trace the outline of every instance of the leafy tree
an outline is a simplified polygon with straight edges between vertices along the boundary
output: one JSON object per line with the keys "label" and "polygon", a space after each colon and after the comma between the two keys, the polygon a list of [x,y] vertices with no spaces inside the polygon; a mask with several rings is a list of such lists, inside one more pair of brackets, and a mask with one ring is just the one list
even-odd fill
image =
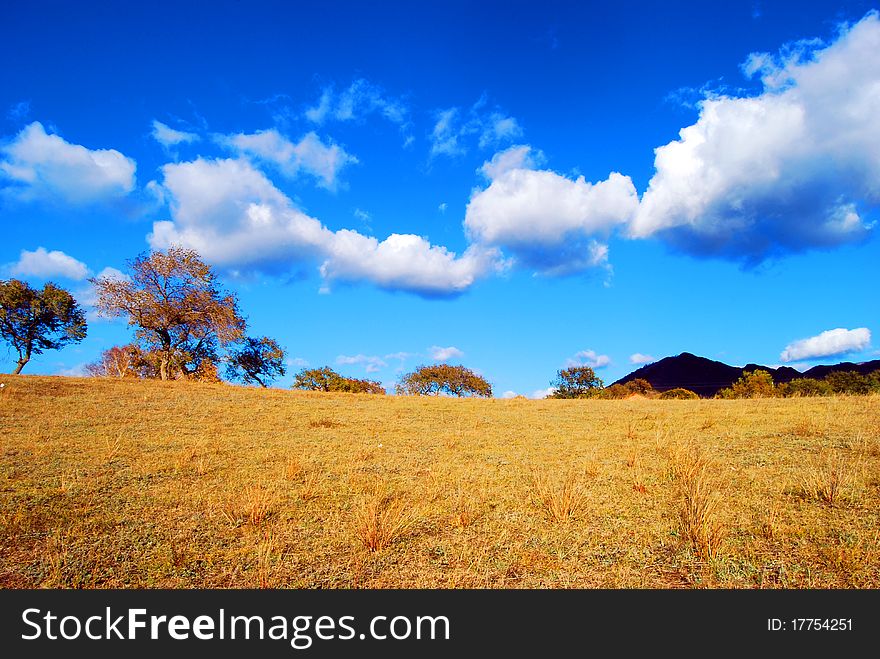
{"label": "leafy tree", "polygon": [[745,371],[742,376],[729,388],[722,389],[718,393],[718,397],[723,398],[757,398],[772,397],[778,394],[771,374],[767,371],[758,369],[754,371]]}
{"label": "leafy tree", "polygon": [[304,369],[295,375],[292,388],[312,391],[379,394],[383,396],[386,392],[384,388],[379,382],[345,377],[336,372],[328,366],[314,369]]}
{"label": "leafy tree", "polygon": [[242,340],[246,323],[239,313],[236,297],[219,287],[215,273],[195,251],[173,246],[166,252],[158,251],[140,255],[129,264],[130,280],[105,277],[89,280],[95,285],[98,296],[97,307],[104,316],[126,316],[129,326],[136,327],[136,337],[143,352],[156,356],[159,377],[164,380],[174,377],[191,377],[198,374],[201,363],[206,360],[217,364],[219,347]]}
{"label": "leafy tree", "polygon": [[242,343],[232,351],[227,366],[227,376],[233,379],[240,379],[246,383],[256,383],[265,388],[273,380],[284,375],[286,371],[284,364],[285,352],[275,340],[265,336],[260,338],[246,337]]}
{"label": "leafy tree", "polygon": [[699,395],[692,391],[685,388],[675,388],[662,392],[659,396],[660,399],[699,399]]}
{"label": "leafy tree", "polygon": [[557,371],[556,378],[550,383],[556,390],[548,397],[565,399],[589,397],[596,395],[603,387],[603,381],[596,375],[594,369],[588,366],[575,366]]}
{"label": "leafy tree", "polygon": [[23,281],[12,279],[7,281],[0,281],[0,336],[17,351],[18,357],[13,374],[18,374],[33,356],[47,350],[59,349],[69,344],[79,342],[86,336],[87,326],[84,312],[70,293],[50,282],[45,284],[41,290],[36,290]]}
{"label": "leafy tree", "polygon": [[486,379],[461,365],[435,364],[417,367],[414,371],[403,376],[396,387],[396,393],[406,395],[438,395],[442,393],[462,397],[467,396],[492,397],[492,386]]}

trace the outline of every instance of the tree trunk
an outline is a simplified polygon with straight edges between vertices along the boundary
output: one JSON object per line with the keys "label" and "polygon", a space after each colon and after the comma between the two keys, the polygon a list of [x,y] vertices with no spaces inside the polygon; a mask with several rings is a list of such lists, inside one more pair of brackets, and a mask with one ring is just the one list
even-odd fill
{"label": "tree trunk", "polygon": [[21,359],[17,361],[17,365],[15,369],[12,373],[12,374],[16,375],[20,373],[23,368],[29,360],[27,359]]}
{"label": "tree trunk", "polygon": [[164,381],[168,379],[168,361],[167,356],[163,354],[161,358],[160,365],[160,379]]}

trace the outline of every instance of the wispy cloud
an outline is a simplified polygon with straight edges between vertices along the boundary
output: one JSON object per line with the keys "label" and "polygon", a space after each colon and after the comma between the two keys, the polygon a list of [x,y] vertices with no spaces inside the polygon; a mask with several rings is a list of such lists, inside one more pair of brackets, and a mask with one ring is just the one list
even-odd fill
{"label": "wispy cloud", "polygon": [[464,356],[464,352],[454,346],[443,347],[437,346],[433,346],[428,349],[428,353],[431,359],[437,361],[441,362],[460,358]]}

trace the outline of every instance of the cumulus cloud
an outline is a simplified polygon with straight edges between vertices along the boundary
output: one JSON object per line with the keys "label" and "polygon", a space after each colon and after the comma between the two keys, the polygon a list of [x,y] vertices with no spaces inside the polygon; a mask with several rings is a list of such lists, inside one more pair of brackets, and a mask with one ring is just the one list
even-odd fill
{"label": "cumulus cloud", "polygon": [[32,122],[10,141],[0,146],[0,182],[8,184],[2,191],[4,195],[25,201],[52,199],[72,204],[87,204],[125,196],[135,188],[135,161],[112,149],[91,150],[83,146],[69,143],[58,135],[47,133],[40,122]]}
{"label": "cumulus cloud", "polygon": [[61,277],[74,280],[83,280],[89,276],[89,269],[85,264],[59,250],[48,251],[43,247],[38,247],[35,251],[22,250],[18,261],[9,266],[10,273],[15,276],[28,276],[44,278]]}
{"label": "cumulus cloud", "polygon": [[838,38],[828,46],[814,40],[794,43],[775,56],[764,53],[751,55],[742,68],[747,75],[760,75],[762,93],[749,97],[714,95],[701,102],[698,122],[681,130],[679,139],[655,150],[655,172],[629,230],[633,237],[658,236],[677,249],[694,255],[726,258],[752,265],[774,255],[835,246],[865,238],[873,224],[869,219],[880,203],[880,67],[875,53],[880,52],[880,20],[874,11],[854,26],[842,28]]}
{"label": "cumulus cloud", "polygon": [[348,165],[358,163],[357,158],[347,152],[341,147],[333,143],[326,144],[313,132],[308,133],[295,144],[274,128],[250,134],[241,133],[216,137],[217,142],[241,155],[276,166],[283,175],[293,178],[303,172],[316,178],[321,186],[333,190],[337,184],[339,171]]}
{"label": "cumulus cloud", "polygon": [[339,355],[336,359],[336,363],[342,365],[363,365],[367,373],[374,373],[387,366],[387,363],[377,356],[370,356],[360,354],[353,356]]}
{"label": "cumulus cloud", "polygon": [[487,110],[488,98],[484,95],[465,113],[458,106],[435,111],[435,122],[431,135],[431,156],[445,155],[452,157],[466,153],[471,140],[476,136],[479,148],[484,149],[498,146],[522,137],[523,131],[516,119],[503,113],[499,109]]}
{"label": "cumulus cloud", "polygon": [[436,346],[432,346],[428,351],[430,358],[436,361],[442,362],[463,357],[464,356],[464,352],[454,346],[444,347]]}
{"label": "cumulus cloud", "polygon": [[649,364],[657,360],[652,356],[640,353],[637,352],[629,356],[629,360],[631,364]]}
{"label": "cumulus cloud", "polygon": [[200,158],[191,162],[166,164],[163,168],[165,189],[173,218],[155,223],[148,240],[153,249],[164,249],[175,244],[195,249],[210,262],[233,272],[261,271],[279,273],[317,262],[327,290],[335,282],[369,282],[383,289],[407,291],[428,297],[453,295],[463,292],[478,279],[500,267],[496,249],[473,246],[460,256],[419,236],[394,233],[382,241],[351,230],[331,231],[317,219],[304,213],[248,161],[240,159],[207,160]]}
{"label": "cumulus cloud", "polygon": [[292,358],[289,358],[284,361],[286,365],[292,368],[300,368],[309,366],[309,362],[305,359],[300,357],[296,357]]}
{"label": "cumulus cloud", "polygon": [[153,120],[152,125],[152,137],[164,147],[169,148],[176,146],[183,143],[191,143],[200,140],[199,134],[187,132],[174,129],[157,120]]}
{"label": "cumulus cloud", "polygon": [[787,362],[846,354],[846,353],[862,351],[870,345],[871,333],[867,328],[859,328],[850,330],[842,328],[837,328],[825,331],[816,336],[795,341],[790,344],[782,351],[780,358],[783,362]]}
{"label": "cumulus cloud", "polygon": [[588,366],[595,369],[600,369],[606,367],[612,362],[608,355],[601,355],[592,350],[585,350],[577,353],[572,357],[566,360],[565,367],[571,367]]}
{"label": "cumulus cloud", "polygon": [[320,272],[326,282],[338,281],[353,282],[368,280],[378,287],[388,290],[407,290],[428,297],[443,297],[464,292],[479,279],[501,267],[497,250],[472,245],[460,256],[442,246],[433,245],[423,237],[409,234],[392,234],[382,241],[351,230],[343,229],[335,233],[326,246],[328,257],[321,265]]}
{"label": "cumulus cloud", "polygon": [[548,275],[562,275],[575,273],[607,264],[608,250],[604,240],[613,228],[629,220],[638,208],[638,196],[630,178],[614,172],[604,181],[589,183],[581,176],[574,180],[548,170],[531,169],[544,158],[539,153],[533,154],[529,146],[516,146],[495,156],[480,169],[491,182],[487,188],[475,192],[468,203],[464,224],[470,238],[478,243],[500,247],[514,255],[519,263]]}

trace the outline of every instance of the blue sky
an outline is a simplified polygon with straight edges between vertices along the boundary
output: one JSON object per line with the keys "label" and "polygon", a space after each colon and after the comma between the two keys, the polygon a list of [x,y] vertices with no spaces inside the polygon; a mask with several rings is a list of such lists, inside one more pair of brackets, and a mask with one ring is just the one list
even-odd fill
{"label": "blue sky", "polygon": [[[880,250],[875,236],[880,194],[880,20],[870,2],[723,2],[308,3],[262,2],[87,3],[35,2],[8,4],[0,33],[0,214],[5,239],[0,244],[0,277],[57,282],[90,304],[89,276],[125,272],[125,262],[145,250],[179,244],[198,249],[238,295],[252,333],[276,337],[290,354],[289,375],[275,384],[286,387],[299,367],[325,365],[392,386],[401,372],[438,359],[464,364],[486,375],[499,395],[545,390],[557,369],[574,363],[594,365],[607,384],[649,360],[688,351],[732,363],[809,364],[878,358],[871,334],[880,325],[876,288]],[[25,373],[74,374],[109,346],[129,341],[127,327],[91,316],[88,338],[80,344],[34,358]],[[0,368],[12,368],[13,356],[0,347]]]}

